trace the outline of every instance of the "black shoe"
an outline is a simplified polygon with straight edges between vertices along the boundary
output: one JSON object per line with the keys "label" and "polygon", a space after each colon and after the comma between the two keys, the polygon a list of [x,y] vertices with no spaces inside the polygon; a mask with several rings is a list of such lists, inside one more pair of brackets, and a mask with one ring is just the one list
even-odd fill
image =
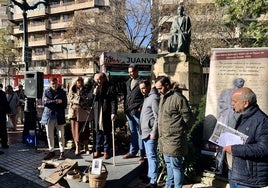
{"label": "black shoe", "polygon": [[146,185],[145,188],[157,188],[157,184],[155,184],[157,183],[153,184],[150,183]]}
{"label": "black shoe", "polygon": [[141,179],[143,183],[147,184],[150,183],[150,178],[147,176],[140,176],[140,180]]}
{"label": "black shoe", "polygon": [[49,152],[44,158],[44,160],[48,160],[52,159],[55,155],[55,153],[53,152]]}

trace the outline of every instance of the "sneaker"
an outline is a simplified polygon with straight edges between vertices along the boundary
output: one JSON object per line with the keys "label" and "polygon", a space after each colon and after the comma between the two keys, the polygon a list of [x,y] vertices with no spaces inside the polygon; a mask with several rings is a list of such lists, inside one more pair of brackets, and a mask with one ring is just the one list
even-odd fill
{"label": "sneaker", "polygon": [[157,188],[157,184],[156,183],[154,184],[150,183],[146,185],[145,188]]}
{"label": "sneaker", "polygon": [[134,154],[128,153],[126,154],[122,157],[123,159],[134,158],[136,157],[136,152],[135,154],[133,153]]}
{"label": "sneaker", "polygon": [[55,155],[55,153],[53,152],[49,152],[44,158],[44,160],[48,160],[52,159]]}
{"label": "sneaker", "polygon": [[64,152],[61,152],[58,159],[61,160],[65,159],[64,158]]}

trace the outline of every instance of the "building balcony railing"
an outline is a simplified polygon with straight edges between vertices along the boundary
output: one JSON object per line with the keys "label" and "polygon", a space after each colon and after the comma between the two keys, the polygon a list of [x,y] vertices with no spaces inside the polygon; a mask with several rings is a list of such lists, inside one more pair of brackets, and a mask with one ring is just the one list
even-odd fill
{"label": "building balcony railing", "polygon": [[70,23],[71,25],[71,21],[65,21],[65,22],[51,23],[50,28],[51,30],[60,29],[66,28],[69,27]]}
{"label": "building balcony railing", "polygon": [[[49,8],[43,8],[45,9],[36,10],[27,12],[27,18],[31,18],[40,17],[47,16],[45,15],[49,14]],[[23,18],[22,12],[17,12],[19,13],[14,13],[13,15],[13,19],[11,20],[16,21],[21,21]]]}
{"label": "building balcony railing", "polygon": [[[50,44],[50,38],[48,34],[46,34],[45,37],[36,39],[33,40],[30,36],[29,41],[29,42],[28,46],[31,47],[33,47],[46,46]],[[15,48],[22,48],[23,46],[23,41],[21,40],[19,40],[14,43],[16,44]]]}
{"label": "building balcony railing", "polygon": [[32,59],[33,61],[38,60],[49,60],[50,58],[50,52],[51,51],[47,50],[43,53],[38,53],[40,54],[33,53],[32,55]]}
{"label": "building balcony railing", "polygon": [[51,6],[50,9],[50,14],[55,14],[65,12],[69,12],[73,11],[87,8],[91,8],[94,7],[94,0],[86,0],[84,1],[78,1],[75,3],[70,3],[69,5],[69,3],[57,5],[55,6]]}
{"label": "building balcony railing", "polygon": [[79,54],[73,53],[64,53],[56,52],[58,53],[53,52],[55,53],[52,52],[51,56],[51,60],[55,60],[70,59],[77,59],[82,58]]}
{"label": "building balcony railing", "polygon": [[[46,31],[50,29],[50,25],[48,20],[45,20],[44,24],[36,25],[29,24],[28,26],[28,30],[29,34],[31,32],[43,31]],[[18,27],[14,27],[13,31],[13,35],[16,35],[24,33],[23,32],[23,28],[22,30],[21,26],[16,26]]]}

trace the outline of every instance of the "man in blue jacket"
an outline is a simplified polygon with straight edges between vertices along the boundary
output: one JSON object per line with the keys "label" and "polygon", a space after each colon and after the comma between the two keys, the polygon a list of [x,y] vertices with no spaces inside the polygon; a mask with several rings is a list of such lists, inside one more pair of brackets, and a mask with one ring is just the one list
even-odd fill
{"label": "man in blue jacket", "polygon": [[45,125],[46,131],[49,150],[49,153],[44,158],[44,160],[48,160],[54,157],[55,156],[54,147],[54,130],[56,127],[59,142],[60,154],[59,159],[63,159],[64,157],[65,136],[64,131],[64,127],[66,122],[65,117],[65,110],[67,106],[67,98],[66,93],[59,85],[57,78],[50,78],[49,83],[50,81],[50,87],[44,91],[42,99],[45,108],[44,109],[40,123]]}
{"label": "man in blue jacket", "polygon": [[245,144],[235,145],[228,145],[223,148],[226,152],[232,155],[232,166],[229,179],[231,188],[240,188],[263,187],[268,186],[268,116],[262,111],[260,109],[257,103],[256,94],[249,88],[243,87],[234,91],[232,95],[232,100],[231,104],[235,112],[239,113],[239,117],[236,124],[235,129],[244,134],[248,136]]}

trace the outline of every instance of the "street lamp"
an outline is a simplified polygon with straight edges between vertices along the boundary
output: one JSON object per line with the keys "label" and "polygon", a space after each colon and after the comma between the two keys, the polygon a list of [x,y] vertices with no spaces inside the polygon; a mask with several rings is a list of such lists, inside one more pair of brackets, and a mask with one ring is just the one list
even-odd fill
{"label": "street lamp", "polygon": [[27,15],[27,11],[36,9],[40,4],[44,4],[47,8],[48,4],[48,0],[38,2],[32,5],[29,5],[26,0],[22,0],[22,2],[20,3],[15,0],[11,0],[14,4],[18,6],[23,12],[23,48],[22,58],[22,62],[25,63],[25,71],[28,71],[29,67],[29,62],[30,64],[32,52],[28,45],[28,30]]}
{"label": "street lamp", "polygon": [[[29,69],[29,63],[31,62],[32,58],[32,50],[28,45],[28,30],[27,15],[27,11],[36,9],[40,4],[44,4],[47,8],[48,4],[48,0],[39,1],[39,2],[32,4],[34,5],[29,5],[26,0],[22,0],[22,2],[21,3],[16,1],[17,0],[10,0],[21,9],[23,13],[23,45],[22,62],[25,63],[25,71],[26,73]],[[27,135],[29,134],[29,130],[36,130],[36,113],[37,115],[36,108],[36,99],[34,98],[26,98],[25,101],[25,107],[24,111],[25,117],[24,123],[23,138],[22,138],[24,143],[26,140]],[[26,89],[24,90],[28,89],[30,88],[24,88]]]}

